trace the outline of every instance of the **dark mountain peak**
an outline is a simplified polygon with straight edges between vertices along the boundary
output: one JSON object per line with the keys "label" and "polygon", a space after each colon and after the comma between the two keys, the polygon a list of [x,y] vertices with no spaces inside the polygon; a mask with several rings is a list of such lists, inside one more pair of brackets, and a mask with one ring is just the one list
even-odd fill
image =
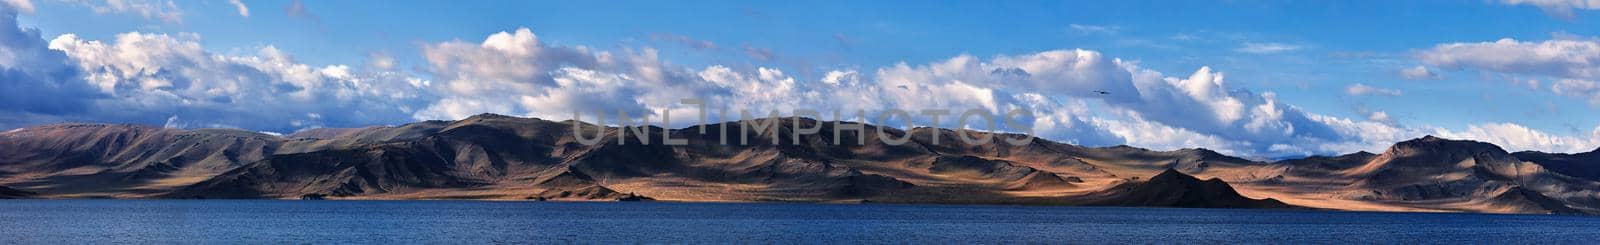
{"label": "dark mountain peak", "polygon": [[538,118],[512,116],[489,113],[483,113],[456,121],[452,121],[440,131],[455,131],[464,128],[491,128],[499,130],[517,131],[524,130],[551,129],[557,127],[565,127],[570,131],[571,124],[563,124],[553,121],[549,121]]}
{"label": "dark mountain peak", "polygon": [[1341,158],[1363,158],[1374,157],[1378,155],[1374,153],[1365,151],[1358,151],[1358,152],[1342,155],[1336,157]]}
{"label": "dark mountain peak", "polygon": [[1216,161],[1221,162],[1244,163],[1251,163],[1257,161],[1232,156],[1204,148],[1187,148],[1176,151],[1195,157],[1197,161]]}
{"label": "dark mountain peak", "polygon": [[1426,135],[1422,137],[1395,143],[1398,145],[1427,145],[1450,144],[1488,144],[1482,142],[1467,140],[1456,140],[1443,138],[1431,135]]}
{"label": "dark mountain peak", "polygon": [[501,119],[512,118],[516,118],[518,117],[511,116],[492,113],[482,113],[480,114],[474,115],[465,119]]}
{"label": "dark mountain peak", "polygon": [[1146,150],[1148,149],[1136,147],[1128,145],[1122,144],[1123,145],[1119,145],[1108,147],[1106,147],[1106,149],[1125,150]]}
{"label": "dark mountain peak", "polygon": [[1175,151],[1180,152],[1206,158],[1223,157],[1227,156],[1215,151],[1204,148],[1185,148]]}
{"label": "dark mountain peak", "polygon": [[1200,182],[1201,180],[1193,176],[1183,173],[1182,172],[1172,168],[1167,168],[1167,169],[1150,178],[1147,182],[1155,183],[1179,181],[1184,182]]}
{"label": "dark mountain peak", "polygon": [[1185,207],[1192,208],[1291,208],[1295,207],[1273,199],[1252,199],[1241,195],[1227,183],[1219,179],[1203,180],[1174,169],[1169,168],[1145,181],[1128,183],[1108,190],[1103,197],[1089,203],[1093,205],[1124,206]]}
{"label": "dark mountain peak", "polygon": [[1412,154],[1421,153],[1440,153],[1467,154],[1471,155],[1482,154],[1508,155],[1509,153],[1497,145],[1483,142],[1468,140],[1457,140],[1445,139],[1429,135],[1421,138],[1399,142],[1392,146],[1386,154],[1401,153],[1408,153]]}

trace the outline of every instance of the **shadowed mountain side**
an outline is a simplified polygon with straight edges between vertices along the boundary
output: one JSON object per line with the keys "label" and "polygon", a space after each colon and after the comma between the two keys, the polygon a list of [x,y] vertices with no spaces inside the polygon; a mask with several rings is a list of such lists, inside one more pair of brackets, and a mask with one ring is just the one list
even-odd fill
{"label": "shadowed mountain side", "polygon": [[1590,152],[1574,154],[1548,153],[1529,151],[1518,152],[1511,154],[1519,159],[1536,163],[1551,171],[1578,178],[1595,181],[1600,181],[1600,148]]}
{"label": "shadowed mountain side", "polygon": [[0,174],[0,180],[13,187],[30,189],[43,194],[59,194],[93,196],[120,196],[159,192],[165,189],[187,185],[232,169],[245,162],[255,161],[277,153],[286,143],[274,136],[237,130],[207,129],[190,131],[131,125],[56,124],[17,130],[0,135]]}
{"label": "shadowed mountain side", "polygon": [[460,188],[486,185],[485,180],[467,177],[473,166],[450,164],[440,158],[440,152],[419,151],[415,147],[379,146],[365,149],[334,150],[283,155],[252,163],[165,195],[171,198],[295,198],[308,194],[320,194],[332,197],[340,197],[391,192],[425,188]]}
{"label": "shadowed mountain side", "polygon": [[1525,213],[1568,214],[1582,214],[1586,212],[1570,207],[1560,200],[1548,197],[1541,193],[1529,190],[1519,187],[1509,187],[1492,196],[1492,198],[1482,201],[1483,205],[1489,205],[1493,208],[1502,209],[1509,213]]}
{"label": "shadowed mountain side", "polygon": [[1218,179],[1203,180],[1170,168],[1144,181],[1125,183],[1111,188],[1105,191],[1084,197],[1083,204],[1101,206],[1135,206],[1158,207],[1210,208],[1297,208],[1273,199],[1253,199],[1243,196],[1237,192],[1227,183]]}

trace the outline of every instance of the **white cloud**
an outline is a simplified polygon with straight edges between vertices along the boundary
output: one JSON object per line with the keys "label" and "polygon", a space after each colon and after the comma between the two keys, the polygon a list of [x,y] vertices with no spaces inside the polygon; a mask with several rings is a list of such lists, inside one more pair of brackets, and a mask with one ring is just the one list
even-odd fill
{"label": "white cloud", "polygon": [[181,23],[183,12],[173,1],[169,0],[69,0],[72,2],[89,8],[97,13],[105,14],[109,13],[124,14],[135,14],[148,19],[156,19],[170,23]]}
{"label": "white cloud", "polygon": [[1389,116],[1387,112],[1383,111],[1374,111],[1376,110],[1365,113],[1367,116],[1369,121],[1380,122],[1386,123],[1393,124],[1393,119]]}
{"label": "white cloud", "polygon": [[1421,61],[1430,65],[1454,69],[1473,69],[1515,74],[1522,74],[1591,79],[1600,78],[1600,51],[1600,42],[1589,40],[1550,40],[1539,42],[1525,42],[1507,38],[1493,42],[1440,44],[1431,49],[1420,52],[1417,56]]}
{"label": "white cloud", "polygon": [[239,0],[229,0],[229,3],[235,7],[239,15],[243,17],[250,17],[250,11],[248,7],[243,3]]}
{"label": "white cloud", "polygon": [[[1065,110],[1036,112],[1047,117],[1035,121],[1035,129],[1048,129],[1062,125],[1073,125],[1081,128],[1040,134],[1051,139],[1101,139],[1103,135],[1112,135],[1115,140],[1083,140],[1089,142],[1195,143],[1151,139],[1157,135],[1199,135],[1217,150],[1254,155],[1300,154],[1307,151],[1325,153],[1322,149],[1278,149],[1294,151],[1286,152],[1269,149],[1271,145],[1315,144],[1352,140],[1359,136],[1336,134],[1330,126],[1313,120],[1298,109],[1279,103],[1273,93],[1256,93],[1228,86],[1222,73],[1203,67],[1183,78],[1171,77],[1087,50],[1057,50],[1024,55],[998,56],[987,61],[966,55],[914,67],[902,64],[880,69],[875,82],[886,91],[910,91],[911,97],[888,93],[881,95],[892,106],[991,106],[1003,108],[1011,106],[1030,106],[1034,109]],[[1110,106],[1096,109],[1115,117],[1097,116],[1089,109],[1073,110],[1074,106],[1043,107],[1026,102],[1047,101],[1062,105],[1083,105],[1085,101],[1098,101]],[[934,89],[951,86],[971,88],[954,90]],[[1096,90],[1112,92],[1106,96],[1091,92]],[[1025,99],[1034,96],[1050,99]],[[1158,134],[1140,130],[1157,130]]]}
{"label": "white cloud", "polygon": [[17,9],[20,13],[33,13],[35,10],[34,6],[30,0],[4,0],[0,1],[0,5],[6,5],[13,8]]}
{"label": "white cloud", "polygon": [[1574,9],[1589,10],[1595,10],[1600,9],[1600,0],[1500,0],[1501,3],[1511,5],[1531,5],[1539,8],[1552,16],[1570,19],[1575,17]]}
{"label": "white cloud", "polygon": [[1588,100],[1593,105],[1600,106],[1600,86],[1593,81],[1600,78],[1600,45],[1600,41],[1571,39],[1551,40],[1536,42],[1525,42],[1507,38],[1492,42],[1468,43],[1447,43],[1419,53],[1418,57],[1422,62],[1437,66],[1459,69],[1470,69],[1504,73],[1511,83],[1538,90],[1542,85],[1538,78],[1518,78],[1518,76],[1529,76],[1551,78],[1550,91],[1556,94]]}
{"label": "white cloud", "polygon": [[1303,46],[1298,45],[1279,43],[1265,43],[1247,42],[1234,51],[1255,54],[1268,54],[1288,52],[1299,50]]}
{"label": "white cloud", "polygon": [[[738,82],[715,83],[703,78],[706,74],[717,73],[726,68],[713,67],[698,73],[683,68],[671,67],[658,59],[656,49],[647,49],[617,53],[591,51],[588,47],[565,47],[544,45],[530,29],[522,28],[514,31],[491,34],[479,44],[456,41],[423,45],[423,56],[431,66],[429,70],[439,80],[430,89],[442,99],[428,105],[413,115],[419,119],[457,119],[480,113],[493,113],[551,118],[569,118],[575,110],[592,115],[595,110],[604,110],[610,113],[625,111],[634,117],[651,116],[659,121],[660,115],[652,114],[664,110],[680,110],[679,99],[698,96],[715,98],[741,86],[751,94],[764,93],[785,93],[791,91],[781,88],[783,81],[794,81],[777,71],[763,68],[759,83],[746,83],[741,73]],[[719,100],[707,102],[714,105],[729,105],[735,101]],[[768,101],[784,101],[785,97],[774,96]],[[677,119],[689,118],[686,113],[680,113]],[[674,120],[685,124],[690,120]],[[518,103],[504,103],[510,100]]]}
{"label": "white cloud", "polygon": [[1415,66],[1417,67],[1403,69],[1399,71],[1400,77],[1410,80],[1437,80],[1442,78],[1440,75],[1431,70],[1430,70],[1423,66]]}
{"label": "white cloud", "polygon": [[1440,129],[1435,129],[1437,135],[1447,138],[1476,140],[1495,144],[1503,147],[1510,151],[1536,150],[1534,151],[1572,153],[1589,151],[1600,145],[1600,137],[1600,127],[1588,136],[1559,136],[1511,123],[1489,123],[1473,125],[1462,131],[1456,132]]}
{"label": "white cloud", "polygon": [[[131,32],[117,35],[114,41],[84,40],[73,34],[59,36],[50,42],[49,47],[69,55],[99,95],[89,115],[123,121],[156,123],[168,118],[154,115],[168,115],[190,119],[184,122],[199,125],[224,125],[285,132],[312,126],[359,126],[374,123],[395,123],[408,121],[410,106],[425,97],[420,88],[410,86],[402,77],[395,74],[366,73],[355,71],[344,65],[314,66],[295,62],[291,57],[272,46],[261,47],[255,55],[229,56],[210,53],[199,44],[197,35],[185,34],[176,36]],[[335,116],[310,118],[301,116],[311,114]]]}
{"label": "white cloud", "polygon": [[1195,132],[1187,129],[1175,127],[1142,119],[1137,117],[1132,117],[1124,120],[1118,120],[1095,118],[1094,123],[1098,126],[1104,128],[1124,140],[1127,144],[1150,148],[1167,150],[1185,148],[1205,148],[1214,149],[1227,154],[1251,154],[1255,152],[1236,152],[1243,147],[1236,142],[1214,136]]}
{"label": "white cloud", "polygon": [[844,85],[855,84],[859,82],[860,76],[858,72],[854,70],[846,70],[842,71],[837,70],[828,72],[823,76],[822,82],[833,85]]}
{"label": "white cloud", "polygon": [[1562,79],[1550,85],[1552,92],[1562,95],[1585,99],[1592,105],[1600,106],[1600,82],[1587,80],[1571,79]]}
{"label": "white cloud", "polygon": [[1514,77],[1508,77],[1507,79],[1511,84],[1525,87],[1531,90],[1538,90],[1541,85],[1541,81],[1537,79],[1521,79]]}
{"label": "white cloud", "polygon": [[1116,34],[1121,28],[1120,26],[1110,25],[1098,25],[1076,24],[1070,24],[1069,27],[1070,29],[1081,34]]}
{"label": "white cloud", "polygon": [[1346,87],[1346,94],[1354,96],[1367,96],[1371,95],[1384,96],[1399,96],[1403,95],[1403,92],[1397,89],[1390,89],[1374,87],[1365,84],[1357,83]]}
{"label": "white cloud", "polygon": [[375,52],[368,55],[368,66],[375,69],[379,70],[386,71],[394,70],[396,63],[393,57],[386,53],[380,52]]}

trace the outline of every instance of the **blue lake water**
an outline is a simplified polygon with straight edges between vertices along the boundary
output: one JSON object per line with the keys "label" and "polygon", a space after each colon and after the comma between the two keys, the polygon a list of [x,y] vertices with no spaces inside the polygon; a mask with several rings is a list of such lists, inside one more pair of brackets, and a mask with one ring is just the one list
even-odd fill
{"label": "blue lake water", "polygon": [[970,205],[887,205],[676,203],[656,202],[628,203],[504,202],[484,201],[294,201],[272,200],[0,200],[0,243],[52,244],[67,243],[462,243],[592,242],[785,243],[1212,243],[1591,243],[1600,242],[1600,217],[1576,216],[1396,213],[1199,209],[1063,207]]}

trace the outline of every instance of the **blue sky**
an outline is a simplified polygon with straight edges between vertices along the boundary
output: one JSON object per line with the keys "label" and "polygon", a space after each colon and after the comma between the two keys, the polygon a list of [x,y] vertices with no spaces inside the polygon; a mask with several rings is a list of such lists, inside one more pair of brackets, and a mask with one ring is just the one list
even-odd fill
{"label": "blue sky", "polygon": [[[0,122],[6,128],[61,121],[167,124],[185,127],[233,127],[284,133],[310,127],[343,127],[402,123],[419,119],[449,119],[481,112],[534,116],[565,115],[538,102],[585,102],[565,93],[600,98],[580,105],[622,110],[674,109],[654,102],[669,96],[722,96],[745,107],[779,109],[813,102],[783,102],[784,94],[763,94],[771,88],[740,90],[738,86],[782,86],[786,77],[797,91],[844,97],[850,95],[819,85],[832,72],[855,72],[866,88],[884,88],[900,77],[923,79],[930,94],[966,87],[1000,99],[1000,104],[1062,113],[1051,123],[1035,124],[1046,138],[1092,145],[1128,144],[1157,148],[1205,147],[1259,157],[1374,151],[1392,141],[1432,134],[1491,141],[1516,150],[1579,151],[1600,147],[1599,51],[1593,48],[1600,33],[1600,14],[1584,1],[1016,1],[860,2],[699,1],[693,2],[637,1],[540,2],[536,1],[239,1],[109,1],[7,0],[19,28],[36,30],[40,40],[78,66],[76,78],[61,78],[95,85],[100,91],[62,100],[85,100],[89,109],[57,111],[17,107],[0,110],[16,119]],[[1075,57],[1105,64],[1109,69],[1054,66],[1026,69],[1034,82],[986,81],[934,65],[971,56],[979,68],[1029,67],[1022,56],[1082,49]],[[1191,89],[1182,101],[1152,96],[1162,78],[1188,79],[1203,67],[1224,75],[1223,92],[1206,97]],[[92,51],[96,42],[115,49],[166,43],[197,45],[201,61],[137,60]],[[1209,106],[1221,124],[1191,124],[1180,120],[1184,107],[1169,101],[1217,102],[1232,99],[1248,112],[1262,104],[1310,119],[1244,112],[1244,116],[1229,116],[1230,106]],[[510,55],[482,49],[497,32],[512,37],[525,27],[544,55]],[[505,69],[538,73],[531,76],[512,76],[464,67],[480,59],[522,60]],[[1063,69],[1067,77],[1108,72],[1124,85],[1100,81],[1049,81],[1040,69]],[[243,99],[251,88],[270,94],[299,91],[303,99],[340,96],[311,106],[285,99]],[[1080,88],[1120,88],[1143,98],[1111,101],[1081,94]],[[353,77],[323,71],[306,82],[289,82],[295,64],[316,70],[343,65]],[[588,91],[584,87],[608,84],[581,70],[629,80],[617,91]],[[232,116],[238,111],[266,111],[295,115],[285,118]],[[247,61],[268,56],[266,46],[291,59],[276,63]],[[890,99],[853,104],[906,106],[915,99]],[[129,34],[164,35],[170,39],[120,42]],[[669,72],[657,82],[638,68],[659,67]],[[1279,125],[1292,132],[1275,135],[1261,132],[1263,125]],[[608,62],[602,57],[649,58],[649,62]],[[311,91],[331,83],[357,92]],[[722,68],[746,81],[719,81]],[[248,74],[210,72],[232,64]],[[822,108],[851,108],[852,103],[832,101]],[[26,86],[26,76],[13,76],[7,82]],[[350,109],[364,112],[354,116],[333,115]],[[393,59],[393,65],[376,66],[373,61]],[[510,92],[477,87],[511,86]],[[1048,102],[1030,101],[1030,94],[1044,96]],[[28,46],[8,37],[15,50]],[[6,68],[26,71],[27,62]],[[1491,44],[1502,39],[1515,40],[1499,47]],[[565,52],[574,60],[547,55]]]}

